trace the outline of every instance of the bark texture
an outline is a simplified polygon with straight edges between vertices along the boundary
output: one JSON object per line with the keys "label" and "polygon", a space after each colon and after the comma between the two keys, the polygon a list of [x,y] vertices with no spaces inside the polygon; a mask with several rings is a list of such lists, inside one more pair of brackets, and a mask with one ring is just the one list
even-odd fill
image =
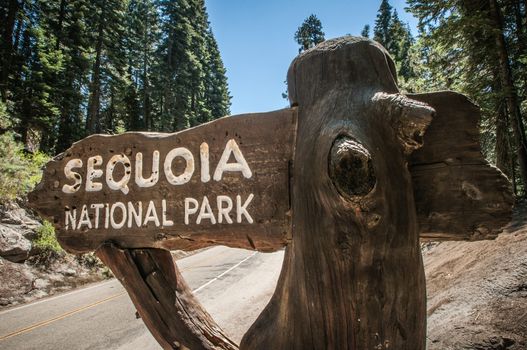
{"label": "bark texture", "polygon": [[201,306],[182,277],[169,251],[158,249],[141,249],[123,250],[112,244],[105,244],[96,251],[97,256],[109,267],[126,289],[139,314],[150,331],[164,349],[224,349],[233,350],[238,348],[223,332]]}
{"label": "bark texture", "polygon": [[471,240],[494,239],[511,219],[512,207],[514,200],[511,189],[510,183],[500,170],[490,165],[482,155],[479,139],[478,121],[480,114],[479,108],[461,94],[449,91],[409,95],[413,99],[429,104],[436,110],[436,114],[423,139],[425,145],[412,155],[409,162],[421,239],[428,240]]}
{"label": "bark texture", "polygon": [[275,294],[269,304],[244,337],[240,349],[424,349],[426,324],[425,309],[425,281],[419,245],[419,237],[410,174],[406,166],[408,154],[421,145],[422,135],[434,112],[432,108],[399,94],[395,81],[393,63],[383,48],[369,40],[349,37],[327,41],[297,58],[289,70],[288,81],[291,103],[298,106],[298,128],[292,187],[293,239],[287,248],[282,271]]}

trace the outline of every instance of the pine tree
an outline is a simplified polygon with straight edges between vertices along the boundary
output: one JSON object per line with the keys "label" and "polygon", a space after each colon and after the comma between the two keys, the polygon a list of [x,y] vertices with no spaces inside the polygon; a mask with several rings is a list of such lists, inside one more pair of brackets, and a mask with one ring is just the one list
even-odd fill
{"label": "pine tree", "polygon": [[[21,27],[19,19],[17,24],[17,18],[22,17],[18,14],[22,11],[23,2],[22,4],[17,0],[9,0],[1,2],[0,6],[0,63],[0,97],[5,104],[8,98],[8,91],[10,87],[9,80],[12,72],[11,68],[15,54],[15,49],[16,45],[13,44],[14,40],[14,36],[17,36],[16,31],[19,31]],[[16,26],[19,29],[15,30]]]}
{"label": "pine tree", "polygon": [[414,41],[408,25],[403,23],[399,18],[396,10],[394,8],[391,19],[388,32],[391,39],[388,46],[386,47],[390,53],[393,56],[397,66],[397,71],[401,85],[405,88],[411,90],[411,85],[406,83],[415,76],[410,60],[409,53]]}
{"label": "pine tree", "polygon": [[207,38],[209,26],[208,18],[205,7],[204,0],[194,0],[190,2],[192,10],[194,14],[191,22],[194,34],[191,46],[192,50],[192,56],[190,84],[190,101],[189,120],[190,126],[195,126],[207,121],[212,120],[211,111],[206,102],[206,87],[207,67],[211,59],[207,44]]}
{"label": "pine tree", "polygon": [[520,167],[520,174],[524,185],[527,186],[527,141],[523,119],[520,108],[520,102],[516,93],[510,63],[510,56],[507,49],[506,44],[501,10],[497,0],[489,0],[489,9],[488,14],[493,30],[493,34],[498,55],[499,69],[499,77],[501,85],[505,92],[505,100],[511,117],[518,155],[518,160]]}
{"label": "pine tree", "polygon": [[361,36],[367,38],[369,38],[370,32],[370,25],[368,24],[366,24],[363,28],[361,32]]}
{"label": "pine tree", "polygon": [[320,20],[313,14],[306,18],[296,32],[294,38],[296,42],[300,45],[299,53],[303,51],[307,50],[312,47],[325,40],[324,36],[324,32],[322,30],[322,24]]}
{"label": "pine tree", "polygon": [[230,113],[230,103],[231,97],[229,93],[225,67],[224,67],[216,41],[213,34],[212,30],[209,28],[206,39],[207,50],[209,54],[209,58],[206,64],[205,89],[205,98],[207,109],[210,110],[210,118],[202,121],[207,121],[229,115]]}
{"label": "pine tree", "polygon": [[168,131],[179,130],[213,119],[228,111],[230,100],[228,93],[224,67],[217,51],[217,46],[210,30],[205,7],[203,0],[180,0],[178,1],[161,1],[162,25],[162,41],[159,47],[158,55],[162,58],[156,70],[160,77],[156,83],[156,96],[161,105],[160,120],[159,124],[162,130]]}
{"label": "pine tree", "polygon": [[160,126],[163,131],[181,130],[190,126],[190,112],[191,100],[190,96],[192,69],[197,69],[191,65],[195,60],[192,51],[193,38],[196,34],[192,27],[191,20],[192,13],[190,4],[191,0],[169,1],[161,1],[162,19],[162,32],[163,40],[160,46],[159,54],[163,59],[159,72],[162,78],[158,81],[158,88],[160,92],[162,108],[160,119]]}
{"label": "pine tree", "polygon": [[47,35],[46,28],[40,20],[46,14],[40,1],[35,0],[23,3],[19,10],[19,17],[17,25],[19,38],[14,41],[14,54],[11,61],[11,66],[13,77],[8,83],[11,93],[12,106],[11,113],[18,121],[16,128],[21,140],[29,151],[38,150],[43,136],[52,133],[58,114],[58,109],[52,98],[54,76],[62,67],[62,58],[60,54],[55,48],[52,39]]}
{"label": "pine tree", "polygon": [[154,116],[155,112],[152,96],[152,83],[154,72],[154,68],[157,64],[156,48],[160,40],[159,20],[156,8],[151,0],[131,0],[128,5],[126,17],[127,32],[125,42],[127,62],[128,61],[127,81],[125,97],[126,119],[126,128],[129,130],[153,130],[154,124]]}
{"label": "pine tree", "polygon": [[113,133],[131,130],[174,131],[229,114],[230,99],[224,67],[208,20],[204,0],[23,0],[7,0],[0,4],[0,100],[12,121],[8,129],[15,129],[27,148],[32,150],[38,148],[50,153],[62,152],[75,141],[94,132]]}
{"label": "pine tree", "polygon": [[60,5],[54,9],[57,15],[56,20],[50,19],[57,24],[53,33],[56,43],[56,47],[62,52],[64,69],[57,76],[56,94],[55,98],[60,111],[60,117],[57,126],[55,152],[63,151],[76,141],[80,139],[85,135],[84,122],[85,117],[84,108],[87,98],[84,92],[88,86],[88,76],[90,68],[90,58],[88,54],[90,47],[90,38],[88,34],[88,17],[92,9],[91,4],[85,0],[60,0]]}
{"label": "pine tree", "polygon": [[414,39],[412,35],[408,24],[403,23],[399,18],[397,10],[393,9],[387,0],[383,0],[379,8],[374,28],[374,40],[378,42],[386,48],[394,60],[396,65],[399,84],[405,91],[414,91],[412,80],[415,78],[415,75],[411,58],[411,50],[414,43]]}
{"label": "pine tree", "polygon": [[86,73],[87,61],[83,54],[87,47],[82,39],[86,37],[83,22],[86,11],[85,6],[86,1],[76,0],[49,0],[39,2],[40,15],[38,19],[39,26],[44,38],[42,42],[46,42],[47,50],[55,56],[55,61],[60,64],[46,76],[46,81],[49,86],[46,92],[49,96],[49,100],[54,106],[54,114],[48,130],[42,133],[40,149],[51,154],[63,150],[73,142],[83,137],[83,128],[78,126],[82,124],[83,116],[81,111],[84,101],[79,84]]}
{"label": "pine tree", "polygon": [[381,4],[378,11],[373,31],[374,36],[373,39],[378,42],[386,48],[390,48],[392,45],[392,34],[390,30],[392,23],[392,6],[390,5],[388,0],[382,0]]}
{"label": "pine tree", "polygon": [[[518,61],[519,57],[511,56],[507,43],[517,48],[522,47],[514,42],[515,38],[507,28],[514,28],[515,12],[506,12],[508,7],[493,0],[488,0],[476,3],[468,0],[451,2],[446,6],[442,1],[430,1],[408,0],[409,8],[419,19],[420,26],[432,52],[437,52],[446,59],[434,68],[436,76],[442,76],[449,85],[454,85],[456,90],[466,93],[480,105],[483,113],[481,123],[482,141],[485,154],[514,179],[517,166],[509,164],[515,159],[519,167],[521,182],[525,187],[527,179],[525,170],[526,166],[525,135],[520,108],[520,97],[515,93],[522,84],[516,77],[514,67],[509,63]],[[515,148],[517,153],[505,156]],[[508,137],[509,133],[515,138]]]}
{"label": "pine tree", "polygon": [[115,103],[117,98],[116,91],[122,87],[122,80],[125,73],[123,69],[125,66],[123,37],[125,32],[125,12],[124,3],[119,0],[97,0],[92,3],[94,8],[89,23],[91,28],[95,34],[93,39],[94,57],[91,74],[86,122],[86,134],[107,131],[114,131],[116,124],[114,120]]}

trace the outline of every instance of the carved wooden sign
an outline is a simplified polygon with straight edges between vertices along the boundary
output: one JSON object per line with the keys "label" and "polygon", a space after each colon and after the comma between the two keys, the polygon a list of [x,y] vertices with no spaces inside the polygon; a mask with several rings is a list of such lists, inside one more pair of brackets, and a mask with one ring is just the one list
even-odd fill
{"label": "carved wooden sign", "polygon": [[510,218],[513,199],[508,179],[483,158],[478,140],[479,108],[462,95],[450,91],[405,96],[398,90],[394,63],[381,45],[363,38],[345,37],[324,42],[296,58],[288,71],[288,86],[292,109],[225,118],[175,134],[129,133],[117,136],[92,136],[75,144],[47,165],[42,182],[30,196],[30,204],[41,214],[54,222],[61,245],[71,252],[94,251],[124,284],[140,315],[158,342],[166,349],[235,349],[239,347],[221,330],[193,296],[167,249],[192,249],[218,244],[270,252],[286,246],[283,268],[273,298],[241,340],[240,349],[425,349],[426,291],[419,239],[450,240],[494,239]]}
{"label": "carved wooden sign", "polygon": [[266,251],[286,245],[290,230],[289,179],[289,164],[292,158],[295,121],[295,109],[285,109],[277,112],[229,117],[175,134],[129,133],[113,136],[94,135],[77,143],[47,165],[42,184],[31,194],[31,201],[36,209],[54,222],[61,244],[68,250],[74,252],[92,251],[105,241],[112,241],[127,248],[152,247],[171,249],[195,249],[211,243]]}

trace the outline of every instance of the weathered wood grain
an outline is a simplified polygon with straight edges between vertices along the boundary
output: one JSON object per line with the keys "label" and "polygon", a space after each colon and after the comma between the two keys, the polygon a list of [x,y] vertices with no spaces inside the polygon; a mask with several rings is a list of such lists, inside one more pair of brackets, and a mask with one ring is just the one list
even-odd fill
{"label": "weathered wood grain", "polygon": [[201,306],[182,277],[169,251],[158,249],[120,249],[112,244],[104,244],[96,252],[97,256],[109,267],[126,289],[140,316],[152,334],[164,349],[190,349],[194,350],[217,349],[233,350],[238,348],[236,344],[231,341]]}
{"label": "weathered wood grain", "polygon": [[[348,37],[325,42],[297,57],[289,69],[288,86],[292,105],[298,105],[298,129],[293,172],[292,202],[293,216],[293,241],[287,246],[281,275],[275,292],[269,304],[242,339],[240,349],[424,349],[426,324],[425,305],[425,281],[420,249],[411,175],[407,168],[407,155],[421,145],[421,137],[433,114],[433,108],[399,94],[394,75],[393,63],[384,49],[370,40]],[[355,181],[346,178],[358,177]]]}
{"label": "weathered wood grain", "polygon": [[[113,136],[93,135],[79,142],[47,164],[41,184],[30,195],[31,206],[55,225],[59,241],[66,250],[75,253],[92,251],[105,241],[112,241],[126,248],[149,247],[190,250],[212,245],[221,245],[265,251],[277,250],[287,244],[290,232],[289,167],[292,158],[296,124],[296,109],[286,109],[274,112],[226,117],[195,128],[172,134],[138,133],[129,133]],[[157,227],[153,220],[139,226],[133,220],[128,228],[128,222],[120,229],[104,228],[105,207],[99,210],[99,228],[95,227],[95,210],[89,210],[89,216],[93,227],[83,226],[73,229],[65,227],[65,214],[69,210],[75,210],[78,222],[82,206],[100,203],[112,205],[118,202],[138,208],[137,202],[141,202],[143,218],[152,199],[161,225]],[[125,168],[131,173],[127,193],[109,188],[105,182],[105,174],[96,181],[102,183],[102,190],[87,192],[85,188],[88,157],[101,155],[104,164],[96,168],[106,173],[106,163],[114,155],[126,155],[131,164],[116,164],[114,177],[115,181],[123,177]],[[193,154],[195,171],[189,182],[179,185],[170,184],[163,169],[163,160],[169,151],[179,147],[185,147]],[[252,172],[250,179],[240,172],[224,172],[220,181],[211,178],[229,140],[235,140]],[[146,188],[138,186],[135,182],[135,157],[139,151],[143,156],[143,177],[148,178],[152,171],[152,159],[154,150],[159,151],[159,180],[154,186]],[[188,225],[184,221],[184,208],[185,198],[192,197],[202,205],[204,196],[209,200],[216,222],[206,218],[197,225],[196,220],[197,214],[190,216]],[[83,167],[74,169],[83,180],[77,192],[70,194],[62,192],[63,184],[72,184],[73,180],[67,179],[63,170],[68,161],[77,158],[83,161]],[[216,200],[219,195],[229,197],[234,204],[229,216],[233,222],[229,224],[224,216],[221,224],[217,213]],[[211,179],[207,182],[201,181],[200,146],[204,141],[208,144],[210,161],[209,170]],[[255,222],[250,223],[245,216],[241,216],[241,223],[237,222],[236,197],[240,196],[242,206],[252,193],[253,197],[246,210]],[[173,173],[178,175],[186,169],[182,157],[176,157],[173,163]],[[172,226],[162,225],[162,200],[166,201],[167,220],[174,221]],[[122,217],[122,211],[118,206],[113,212],[118,223]],[[235,159],[232,154],[229,163],[234,163]]]}
{"label": "weathered wood grain", "polygon": [[411,173],[421,240],[469,240],[494,239],[511,219],[512,207],[514,200],[510,183],[503,173],[488,163],[483,157],[479,141],[478,123],[480,116],[479,108],[464,96],[455,92],[446,91],[442,92],[410,95],[408,97],[428,104],[436,110],[434,118],[424,136],[424,146],[412,154],[409,167]]}

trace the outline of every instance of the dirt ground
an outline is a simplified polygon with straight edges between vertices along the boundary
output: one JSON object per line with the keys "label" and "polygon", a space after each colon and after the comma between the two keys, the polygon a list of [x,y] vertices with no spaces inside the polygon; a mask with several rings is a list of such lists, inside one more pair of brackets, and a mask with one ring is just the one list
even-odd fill
{"label": "dirt ground", "polygon": [[429,350],[470,349],[483,350],[512,350],[527,349],[527,203],[523,202],[519,204],[515,210],[512,222],[496,240],[472,242],[447,242],[427,245],[422,249],[427,281],[428,309],[428,327],[427,342]]}

